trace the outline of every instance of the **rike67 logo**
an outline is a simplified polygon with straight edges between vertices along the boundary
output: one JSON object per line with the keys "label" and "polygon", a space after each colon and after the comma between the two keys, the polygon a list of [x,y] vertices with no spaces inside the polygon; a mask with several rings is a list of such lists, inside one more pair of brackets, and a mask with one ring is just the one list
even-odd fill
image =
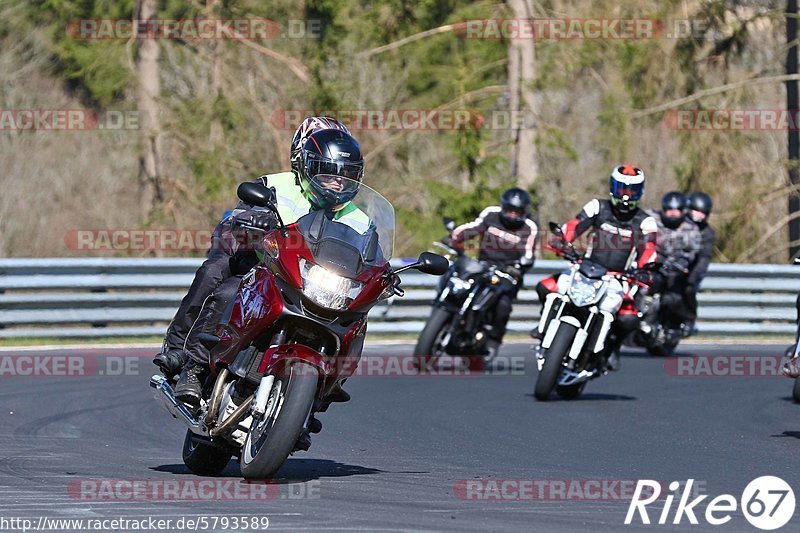
{"label": "rike67 logo", "polygon": [[[736,512],[738,506],[746,519],[753,526],[762,530],[775,530],[787,524],[794,514],[796,501],[794,493],[790,485],[782,479],[774,476],[762,476],[750,482],[744,490],[739,501],[732,495],[728,494],[719,495],[708,502],[702,515],[698,507],[709,496],[701,495],[690,501],[694,479],[689,479],[684,485],[675,480],[669,484],[669,493],[662,499],[660,482],[652,480],[639,480],[625,519],[625,524],[630,526],[637,512],[642,524],[652,524],[647,506],[654,504],[650,510],[656,511],[660,508],[656,524],[666,525],[672,513],[672,506],[677,495],[679,501],[670,522],[675,525],[681,524],[682,518],[686,518],[690,524],[698,525],[698,514],[709,524],[716,526],[725,524],[732,520],[732,513]],[[683,489],[681,495],[676,494],[682,485]]]}

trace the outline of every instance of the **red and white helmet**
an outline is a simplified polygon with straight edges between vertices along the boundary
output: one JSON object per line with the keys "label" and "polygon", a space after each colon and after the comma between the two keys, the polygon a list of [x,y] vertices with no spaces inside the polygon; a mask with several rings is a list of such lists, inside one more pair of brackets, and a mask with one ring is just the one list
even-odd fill
{"label": "red and white helmet", "polygon": [[346,126],[338,120],[331,117],[321,116],[319,117],[308,117],[300,124],[296,130],[291,143],[290,160],[292,170],[299,171],[298,165],[301,157],[301,150],[310,135],[318,131],[326,129],[332,129],[340,131],[350,135],[350,133]]}

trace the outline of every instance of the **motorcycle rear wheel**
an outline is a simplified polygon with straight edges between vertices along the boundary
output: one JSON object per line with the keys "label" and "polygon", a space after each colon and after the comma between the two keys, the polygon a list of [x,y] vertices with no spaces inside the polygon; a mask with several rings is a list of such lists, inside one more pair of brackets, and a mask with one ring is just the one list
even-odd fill
{"label": "motorcycle rear wheel", "polygon": [[795,378],[794,382],[793,391],[793,398],[796,403],[800,403],[800,378]]}

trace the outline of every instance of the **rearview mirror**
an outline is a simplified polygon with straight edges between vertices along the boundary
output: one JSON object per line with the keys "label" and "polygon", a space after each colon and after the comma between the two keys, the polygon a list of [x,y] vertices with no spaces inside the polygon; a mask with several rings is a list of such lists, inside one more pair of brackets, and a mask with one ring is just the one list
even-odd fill
{"label": "rearview mirror", "polygon": [[443,217],[443,222],[446,229],[450,232],[451,232],[456,228],[455,223],[453,219],[449,217]]}
{"label": "rearview mirror", "polygon": [[265,207],[275,202],[275,194],[274,190],[259,183],[246,182],[239,185],[237,189],[237,196],[246,204],[257,207]]}
{"label": "rearview mirror", "polygon": [[559,236],[563,236],[563,232],[561,226],[555,222],[550,221],[549,225],[550,231]]}
{"label": "rearview mirror", "polygon": [[420,272],[433,275],[441,275],[448,271],[449,265],[449,261],[441,255],[429,252],[423,252],[418,259],[418,266],[416,267]]}

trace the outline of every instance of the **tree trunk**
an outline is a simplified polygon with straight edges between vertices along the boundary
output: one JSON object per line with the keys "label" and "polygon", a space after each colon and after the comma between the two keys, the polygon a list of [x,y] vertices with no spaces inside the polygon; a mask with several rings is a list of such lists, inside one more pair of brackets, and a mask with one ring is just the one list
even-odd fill
{"label": "tree trunk", "polygon": [[[161,157],[161,126],[159,112],[160,89],[159,68],[160,47],[154,38],[146,38],[141,40],[138,50],[136,64],[139,83],[137,95],[137,107],[139,115],[140,135],[140,200],[146,215],[151,208],[163,201]],[[157,0],[137,0],[137,20],[157,19]]]}
{"label": "tree trunk", "polygon": [[[796,41],[797,37],[798,13],[798,0],[787,0],[786,17],[786,26],[788,49],[786,63],[786,75],[792,75],[798,73],[798,49]],[[788,172],[790,183],[797,185],[800,180],[798,174],[798,162],[800,158],[800,132],[795,128],[789,128],[787,141],[788,145],[789,167]],[[793,114],[798,108],[798,80],[786,80],[787,110]],[[800,219],[794,217],[789,223],[789,243],[796,243],[800,240]],[[790,216],[800,210],[800,196],[796,190],[789,194],[788,209]],[[797,245],[793,244],[789,249],[790,259],[796,257],[800,251]]]}
{"label": "tree trunk", "polygon": [[[224,131],[220,120],[215,109],[216,103],[222,92],[222,73],[221,42],[211,42],[210,47],[211,47],[212,65],[210,90],[211,88],[211,105],[210,114],[211,118],[209,140],[213,148],[224,144]],[[212,19],[215,15],[214,10],[218,0],[208,0],[206,4],[206,16]]]}
{"label": "tree trunk", "polygon": [[[538,178],[538,157],[535,143],[536,137],[536,127],[537,105],[533,87],[535,75],[535,41],[531,39],[513,39],[509,41],[508,54],[508,70],[510,101],[510,121],[514,138],[513,152],[511,164],[511,174],[522,188],[531,189]],[[531,0],[506,0],[515,19],[531,19],[533,15]]]}

